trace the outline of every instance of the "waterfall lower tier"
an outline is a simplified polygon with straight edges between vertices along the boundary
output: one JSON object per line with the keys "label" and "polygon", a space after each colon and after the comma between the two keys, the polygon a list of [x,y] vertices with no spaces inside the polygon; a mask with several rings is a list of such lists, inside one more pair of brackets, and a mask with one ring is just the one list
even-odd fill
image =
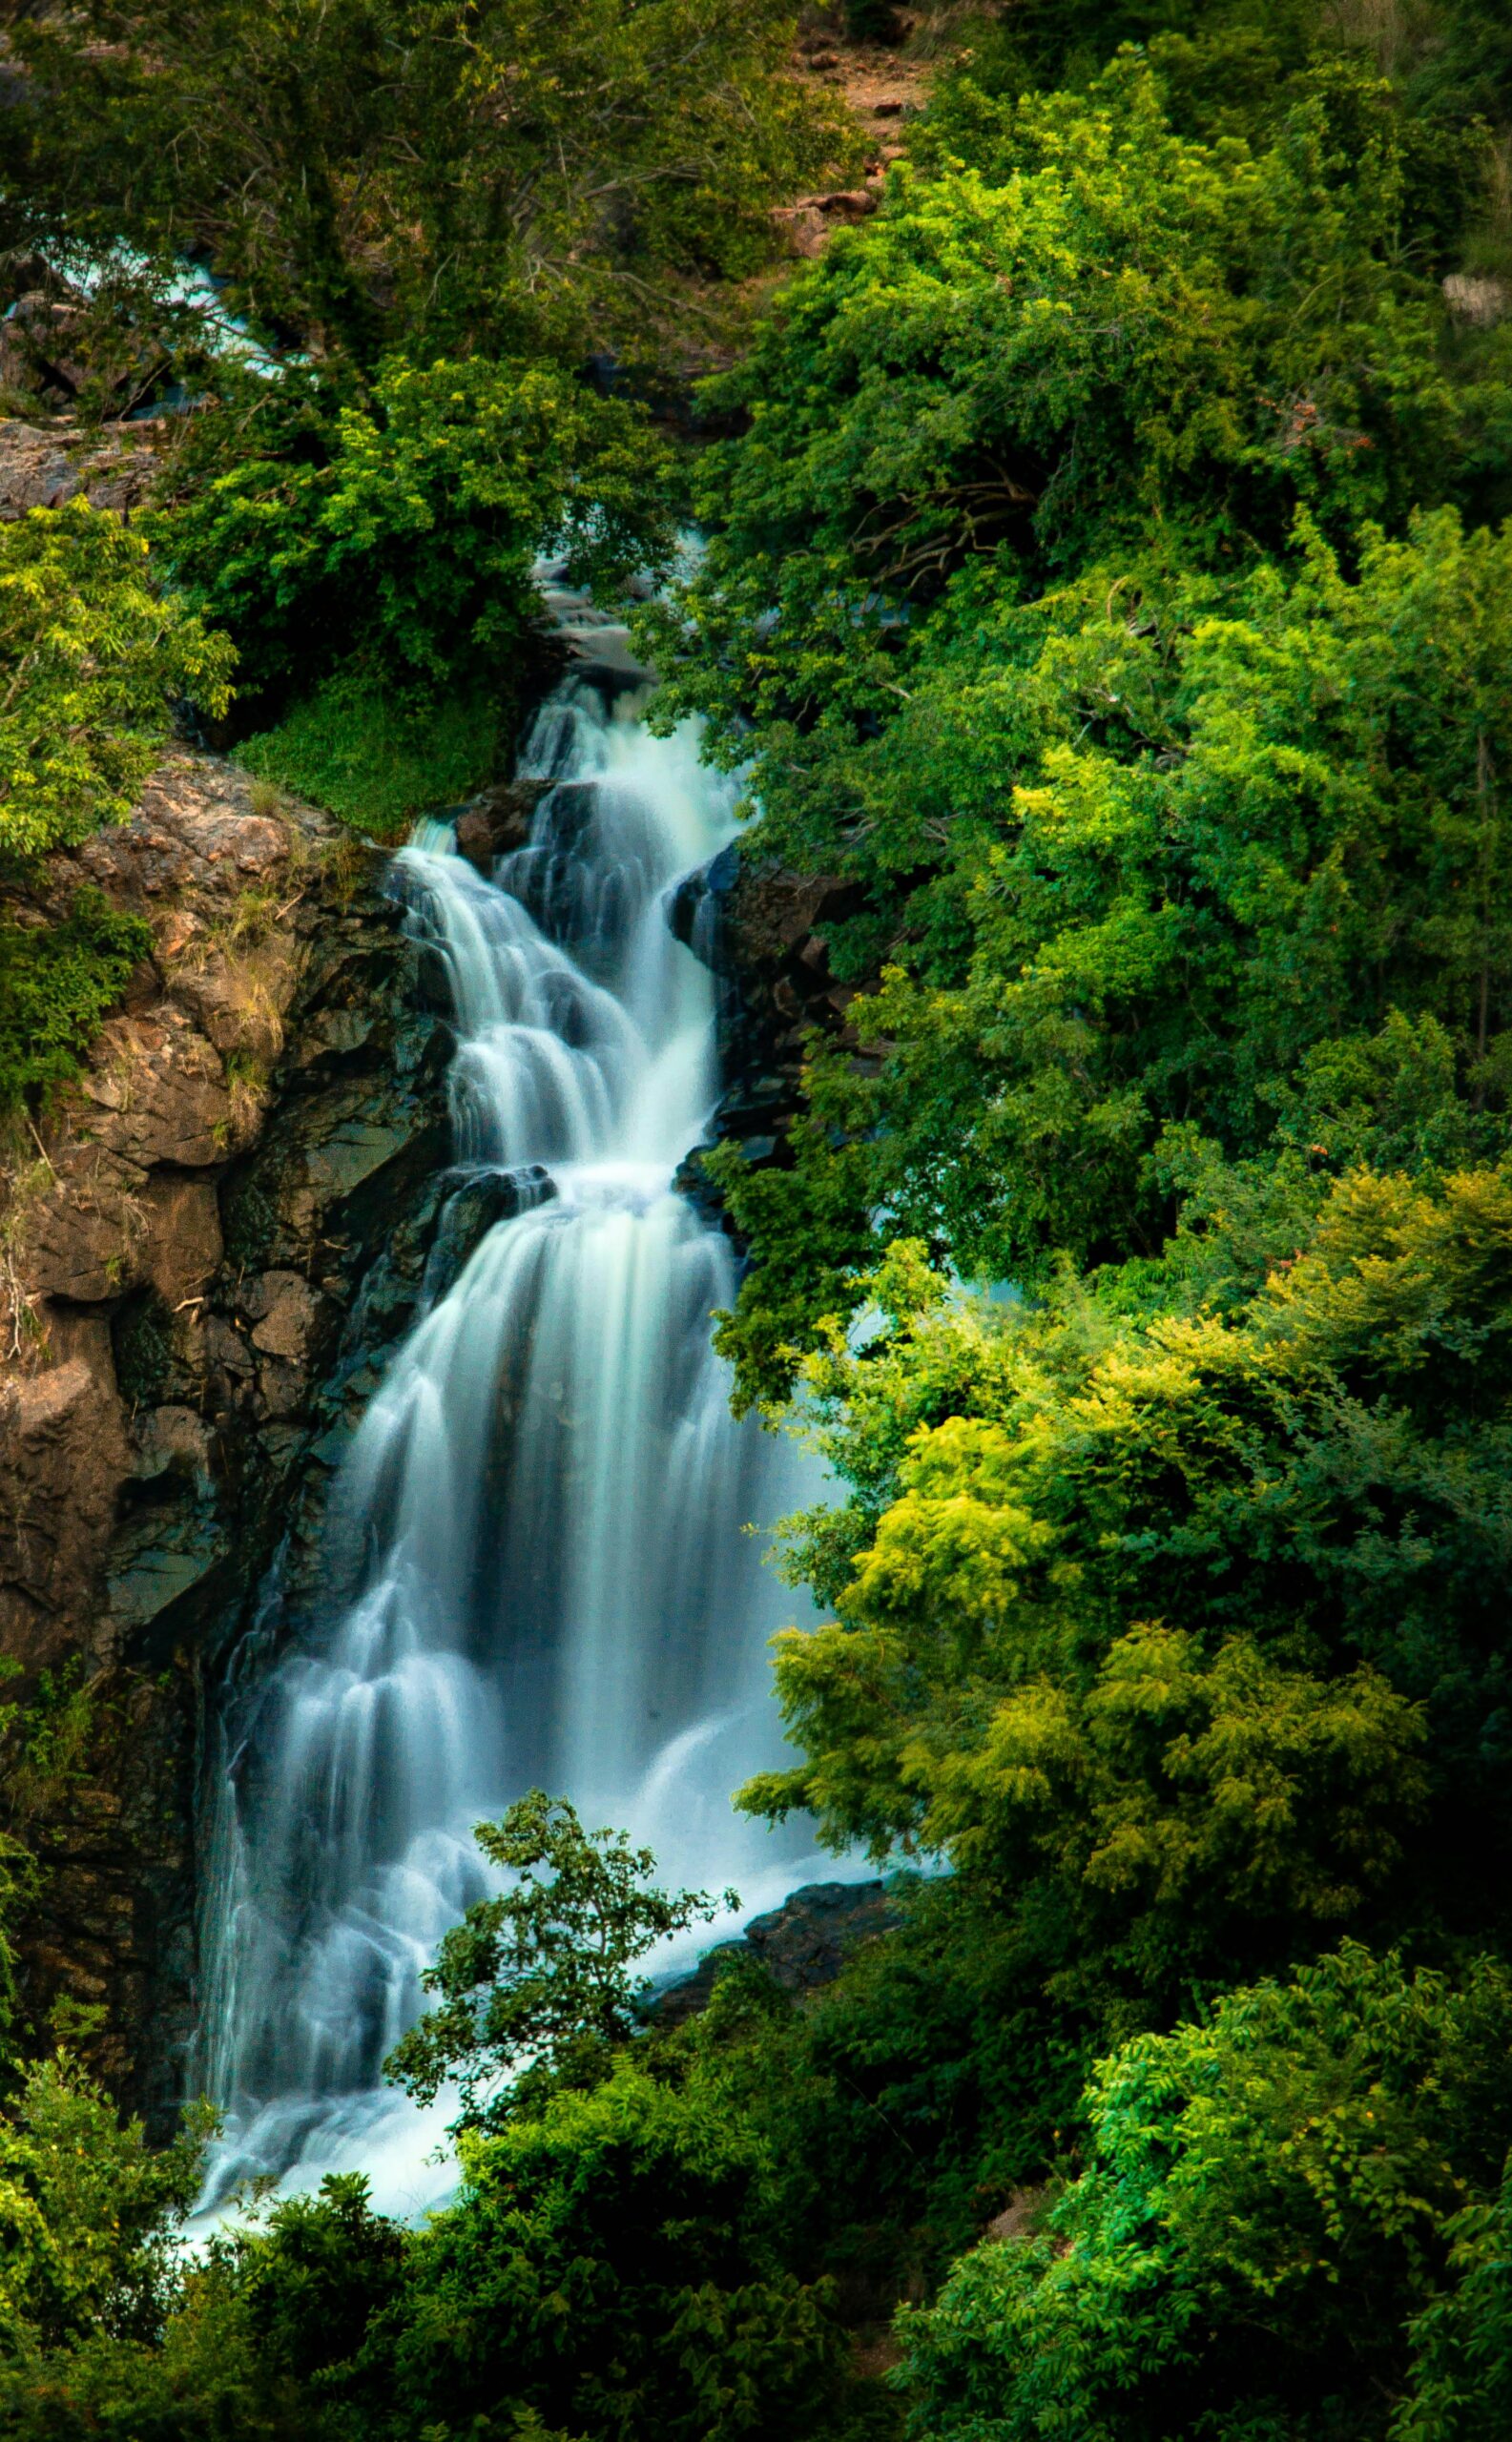
{"label": "waterfall lower tier", "polygon": [[463,1174],[510,1173],[498,1220],[401,1351],[362,1423],[331,1503],[327,1609],[319,1629],[280,1651],[277,1580],[220,1709],[205,1939],[204,2078],[226,2118],[213,2196],[259,2172],[305,2187],[332,2167],[367,2169],[380,2204],[413,2209],[446,2178],[424,2167],[445,2112],[425,2117],[380,2083],[383,2057],[423,2006],[419,1976],[442,1933],[487,1886],[470,1828],[533,1784],[570,1796],[590,1824],[623,1826],[656,1852],[665,1880],[740,1889],[747,1909],[771,1905],[815,1866],[800,1831],[775,1836],[733,1814],[730,1790],[782,1751],[768,1691],[767,1638],[794,1610],[751,1535],[815,1491],[793,1449],[731,1418],[709,1317],[735,1293],[730,1248],[671,1189],[675,1164],[702,1133],[716,1094],[712,979],[667,924],[668,894],[733,833],[730,791],[699,766],[690,738],[656,739],[580,680],[558,691],[538,719],[524,768],[548,783],[527,845],[481,878],[432,825],[395,859],[394,887],[446,967],[458,1020],[452,1110]]}

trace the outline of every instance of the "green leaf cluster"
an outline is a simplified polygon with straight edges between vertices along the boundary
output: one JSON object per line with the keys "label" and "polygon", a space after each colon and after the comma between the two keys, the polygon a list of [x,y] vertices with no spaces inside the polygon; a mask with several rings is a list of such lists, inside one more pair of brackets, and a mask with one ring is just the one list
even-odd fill
{"label": "green leaf cluster", "polygon": [[239,742],[233,756],[248,773],[318,806],[376,839],[393,841],[402,838],[419,813],[466,799],[493,776],[499,767],[502,706],[488,692],[415,699],[387,693],[381,679],[359,666],[348,666],[296,700],[274,726]]}
{"label": "green leaf cluster", "polygon": [[78,498],[58,510],[35,509],[0,526],[0,859],[12,868],[79,841],[104,823],[124,819],[169,731],[174,705],[186,697],[215,715],[227,708],[234,656],[231,645],[178,598],[163,592],[149,571],[147,541],[119,518]]}
{"label": "green leaf cluster", "polygon": [[[1265,1983],[1225,1997],[1205,2019],[1130,2043],[1100,2065],[1091,2086],[1087,2166],[1057,2198],[1043,2200],[1032,2234],[983,2245],[960,2262],[935,2307],[901,2319],[918,2432],[960,2442],[1019,2442],[1058,2433],[1142,2442],[1170,2434],[1327,2437],[1491,2434],[1504,2389],[1505,2319],[1482,2327],[1467,2384],[1445,2382],[1476,2305],[1484,2307],[1510,2121],[1502,2069],[1512,2022],[1512,1988],[1501,1963],[1480,1959],[1454,1979],[1348,1945],[1282,1984]],[[1416,2367],[1403,2334],[1416,2316]]]}
{"label": "green leaf cluster", "polygon": [[[735,1198],[763,1262],[812,1238],[822,1200],[837,1213],[835,1257],[811,1261],[809,1315],[840,1302],[873,1207],[980,1275],[1039,1280],[1055,1250],[1096,1263],[1158,1251],[1205,1160],[1329,1179],[1354,1164],[1438,1170],[1498,1152],[1506,1140],[1510,900],[1505,773],[1512,769],[1512,716],[1504,677],[1512,636],[1512,543],[1440,509],[1398,542],[1366,528],[1353,579],[1305,523],[1293,569],[1266,563],[1236,582],[1103,569],[1034,606],[976,601],[881,739],[855,750],[850,768],[907,875],[906,928],[877,986],[852,1004],[851,1023],[880,1048],[875,1076],[818,1050],[807,1078],[817,1125],[797,1139],[797,1169]],[[780,1387],[802,1311],[779,1268],[757,1280],[727,1342],[757,1391]]]}
{"label": "green leaf cluster", "polygon": [[826,2298],[786,2269],[775,2245],[761,2131],[722,2108],[720,2098],[661,2081],[624,2057],[590,2093],[564,2091],[501,2135],[463,2141],[466,2185],[460,2204],[419,2242],[404,2315],[395,2337],[392,2381],[414,2431],[436,2418],[464,2432],[467,2414],[487,2413],[486,2431],[508,2433],[512,2410],[535,2413],[549,2430],[625,2442],[733,2442],[772,2432],[822,2433],[837,2392],[842,2344]]}
{"label": "green leaf cluster", "polygon": [[68,914],[54,922],[23,923],[0,913],[0,1116],[11,1117],[41,1093],[72,1079],[104,1018],[116,1003],[135,966],[150,952],[153,935],[145,920],[114,909],[98,890],[87,885],[79,890]]}
{"label": "green leaf cluster", "polygon": [[1329,72],[1264,144],[1196,141],[1172,130],[1163,86],[1147,62],[1126,54],[1084,94],[1025,95],[1000,138],[926,177],[896,170],[882,210],[782,295],[740,366],[709,391],[718,407],[746,410],[750,428],[702,461],[698,499],[713,539],[682,607],[702,649],[676,665],[677,697],[710,711],[721,736],[743,715],[825,742],[894,714],[952,578],[984,561],[1011,599],[1149,543],[1152,526],[1201,564],[1285,542],[1299,506],[1312,506],[1335,529],[1469,492],[1481,443],[1501,463],[1506,404],[1492,373],[1505,352],[1491,335],[1481,380],[1452,380],[1441,356],[1446,308],[1401,245],[1400,135],[1387,88],[1361,72]]}
{"label": "green leaf cluster", "polygon": [[176,588],[236,638],[248,688],[286,694],[350,662],[401,699],[496,684],[520,655],[541,610],[533,570],[543,550],[558,550],[573,581],[609,588],[637,569],[664,564],[673,541],[660,477],[663,452],[637,410],[593,391],[545,361],[433,360],[425,363],[387,357],[362,402],[343,404],[321,386],[294,382],[238,420],[226,409],[211,416],[176,470],[176,494],[155,521],[155,539]]}
{"label": "green leaf cluster", "polygon": [[1303,1166],[1493,1157],[1504,1140],[1498,1069],[1506,569],[1504,539],[1462,523],[1499,506],[1511,460],[1506,325],[1460,329],[1429,268],[1409,171],[1418,121],[1405,88],[1349,52],[1321,54],[1242,133],[1183,129],[1167,60],[1123,52],[1081,89],[1013,93],[951,128],[959,82],[931,114],[937,150],[779,300],[745,362],[712,394],[747,427],[704,454],[696,485],[711,548],[674,605],[646,620],[673,713],[701,712],[715,753],[748,770],[761,849],[861,884],[864,912],[831,930],[835,971],[867,988],[850,1015],[865,1057],[815,1053],[790,1168],[747,1179],[728,1161],[716,1174],[757,1259],[723,1341],[745,1400],[782,1400],[817,1317],[847,1302],[880,1236],[920,1233],[969,1273],[1035,1282],[1057,1251],[1090,1263],[1158,1252],[1210,1148],[1232,1166],[1291,1147]]}
{"label": "green leaf cluster", "polygon": [[385,2065],[386,2073],[425,2102],[455,2078],[462,2101],[462,2126],[496,2125],[553,2082],[600,2073],[614,2044],[630,2037],[650,1983],[631,1970],[659,1941],[718,1913],[702,1893],[669,1894],[650,1884],[655,1857],[616,1832],[584,1832],[573,1806],[534,1790],[513,1804],[500,1822],[476,1826],[477,1843],[491,1866],[514,1879],[502,1894],[475,1902],[445,1938],[422,1983],[443,1999],[404,2037]]}
{"label": "green leaf cluster", "polygon": [[22,11],[7,31],[17,99],[0,125],[0,168],[16,234],[104,256],[123,244],[157,262],[211,261],[231,312],[246,316],[262,337],[370,369],[393,343],[422,333],[427,350],[500,356],[545,348],[569,359],[607,342],[647,351],[684,338],[711,279],[739,278],[776,252],[768,208],[812,180],[848,141],[839,114],[786,75],[794,15],[781,0],[734,0],[714,12],[695,0],[190,0],[170,11],[92,0],[78,10]]}
{"label": "green leaf cluster", "polygon": [[175,2263],[176,2223],[193,2201],[199,2180],[203,2129],[192,2126],[165,2151],[149,2148],[139,2121],[121,2126],[110,2099],[62,2052],[29,2068],[10,2116],[0,2122],[0,2369],[36,2368],[49,2352],[94,2336],[149,2341],[159,2334]]}
{"label": "green leaf cluster", "polygon": [[777,1640],[777,1690],[804,1763],[749,1784],[741,1802],[764,1813],[807,1806],[833,1840],[917,1841],[1059,1931],[1054,1988],[1116,2028],[1305,1952],[1328,1927],[1500,1925],[1508,1856],[1504,1748],[1508,1656],[1496,1591],[1506,1565],[1512,1180],[1504,1169],[1454,1175],[1439,1191],[1357,1171],[1336,1186],[1295,1259],[1236,1306],[1128,1316],[1072,1285],[1038,1308],[957,1305],[905,1250],[880,1287],[904,1316],[869,1353],[836,1347],[807,1369],[826,1455],[856,1488],[849,1509],[817,1515],[793,1560],[837,1604],[834,1624]]}

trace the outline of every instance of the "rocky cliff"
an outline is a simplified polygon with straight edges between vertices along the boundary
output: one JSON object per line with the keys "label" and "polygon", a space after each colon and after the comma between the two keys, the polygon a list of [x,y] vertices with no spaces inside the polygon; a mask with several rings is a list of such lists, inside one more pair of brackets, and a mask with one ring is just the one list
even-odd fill
{"label": "rocky cliff", "polygon": [[[859,886],[843,877],[803,875],[749,855],[737,841],[683,882],[669,905],[672,928],[714,972],[720,983],[719,1045],[725,1089],[714,1120],[714,1136],[737,1143],[752,1167],[783,1166],[792,1159],[787,1136],[798,1108],[801,1067],[806,1045],[813,1034],[829,1036],[860,1066],[869,1062],[848,1015],[859,987],[835,980],[829,962],[828,928],[857,911],[862,900]],[[684,1166],[680,1184],[700,1201],[714,1200],[695,1155]]]}
{"label": "rocky cliff", "polygon": [[50,865],[47,888],[61,908],[84,881],[150,921],[154,943],[74,1086],[55,1105],[6,1178],[0,1242],[0,1650],[19,1660],[30,1685],[71,1665],[90,1682],[93,1722],[88,1775],[42,1831],[45,1905],[24,1939],[26,1999],[39,2017],[60,1990],[104,2009],[94,2061],[125,2099],[162,2119],[178,2096],[193,1999],[195,1785],[204,1694],[275,1548],[284,1543],[292,1580],[308,1567],[322,1489],[383,1348],[410,1319],[425,1262],[426,1191],[445,1157],[445,1024],[425,1003],[416,954],[383,886],[383,859],[309,810],[274,797],[217,758],[180,748],[166,758],[130,822]]}
{"label": "rocky cliff", "polygon": [[[318,1595],[324,1494],[392,1348],[500,1213],[497,1183],[447,1173],[445,990],[432,959],[406,937],[383,854],[213,756],[180,747],[167,756],[129,822],[50,862],[44,913],[61,912],[85,883],[149,921],[154,942],[75,1086],[56,1102],[5,1178],[0,1219],[0,1651],[21,1663],[27,1687],[72,1668],[92,1694],[89,1766],[41,1829],[44,1903],[23,1934],[25,1999],[37,2021],[62,1993],[101,2012],[91,2059],[122,2098],[165,2129],[185,2089],[196,1996],[197,1808],[207,1707],[276,1557],[283,1633]],[[807,1026],[844,1028],[848,992],[828,976],[822,926],[850,908],[850,886],[741,864],[730,851],[681,891],[669,917],[724,979],[723,1047],[731,1082],[719,1122],[755,1161],[782,1160]],[[458,822],[465,849],[488,858],[528,823],[531,792],[498,788]]]}

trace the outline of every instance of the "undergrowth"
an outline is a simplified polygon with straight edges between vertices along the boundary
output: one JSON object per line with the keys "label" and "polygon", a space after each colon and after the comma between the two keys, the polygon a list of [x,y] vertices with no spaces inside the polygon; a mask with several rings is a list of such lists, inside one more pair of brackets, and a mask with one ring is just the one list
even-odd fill
{"label": "undergrowth", "polygon": [[369,680],[342,673],[294,707],[277,726],[245,741],[235,757],[245,771],[322,807],[345,823],[386,842],[400,836],[420,811],[464,798],[489,777],[495,764],[499,724],[496,709],[483,697],[459,697],[417,707],[385,694]]}

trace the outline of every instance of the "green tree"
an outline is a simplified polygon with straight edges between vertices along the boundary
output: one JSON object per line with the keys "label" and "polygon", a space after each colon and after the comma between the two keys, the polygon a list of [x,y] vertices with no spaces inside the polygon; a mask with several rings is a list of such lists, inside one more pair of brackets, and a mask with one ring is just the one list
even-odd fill
{"label": "green tree", "polygon": [[1505,1806],[1506,1645],[1494,1591],[1506,1566],[1510,1183],[1505,1169],[1455,1176],[1439,1191],[1357,1172],[1336,1185],[1294,1257],[1248,1298],[1182,1314],[1179,1266],[1143,1316],[1069,1283],[1042,1310],[961,1303],[904,1249],[878,1285],[894,1325],[860,1356],[836,1346],[807,1370],[821,1445],[856,1498],[809,1522],[792,1561],[838,1607],[834,1624],[777,1640],[777,1691],[803,1763],[748,1785],[740,1802],[765,1814],[808,1807],[833,1840],[906,1838],[945,1853],[1022,1916],[1060,1929],[1052,1988],[1112,2026],[1158,2018],[1191,1990],[1282,1965],[1327,1932],[1438,1921],[1481,1935],[1500,1921],[1511,1824]]}
{"label": "green tree", "polygon": [[[515,1803],[499,1823],[477,1826],[476,1838],[489,1863],[516,1878],[505,1894],[477,1902],[446,1935],[423,1983],[444,1998],[396,2046],[385,2072],[424,2102],[455,2077],[462,2099],[461,2126],[497,2124],[557,2080],[599,2074],[614,2044],[632,2035],[650,1981],[631,1970],[661,1939],[738,1903],[733,1892],[716,1904],[701,1893],[665,1893],[648,1882],[655,1862],[651,1851],[632,1849],[624,1833],[584,1832],[572,1806],[535,1790]],[[528,2074],[508,2086],[502,2082],[523,2069]]]}
{"label": "green tree", "polygon": [[491,2137],[463,2137],[463,2197],[415,2243],[409,2291],[396,2325],[374,2337],[375,2361],[403,2406],[408,2432],[487,2416],[501,2434],[533,2414],[554,2432],[638,2442],[734,2442],[778,2432],[807,2442],[845,2431],[839,2405],[844,2350],[826,2292],[797,2281],[777,2249],[769,2187],[770,2148],[761,2130],[712,2096],[661,2081],[623,2053],[592,2092],[557,2091],[534,2115]]}
{"label": "green tree", "polygon": [[[1489,2425],[1458,2426],[1391,2410],[1405,2389],[1411,2316],[1454,2314],[1443,2299],[1457,2271],[1474,2281],[1468,2213],[1493,2209],[1511,2127],[1501,2067],[1512,2022],[1512,1987],[1500,1961],[1479,1960],[1452,1978],[1348,1946],[1295,1976],[1228,1995],[1203,2021],[1132,2042],[1099,2066],[1088,2094],[1091,2134],[1087,2169],[1043,2210],[1033,2236],[984,2245],[960,2262],[934,2307],[901,2318],[917,2432],[956,2442],[1021,2442],[1057,2432],[1141,2442],[1172,2433],[1318,2438],[1491,2432]],[[1485,2355],[1505,2351],[1504,2325],[1484,2329]]]}
{"label": "green tree", "polygon": [[[1026,600],[1091,565],[1147,546],[1152,528],[1202,565],[1286,540],[1299,505],[1310,505],[1336,529],[1440,497],[1458,480],[1467,407],[1440,361],[1444,304],[1401,260],[1398,139],[1379,85],[1362,74],[1329,78],[1261,150],[1233,137],[1203,145],[1171,131],[1157,76],[1129,53],[1086,93],[1025,97],[985,160],[949,161],[933,176],[896,172],[880,211],[780,296],[742,363],[709,388],[711,404],[750,423],[700,461],[696,497],[711,548],[664,631],[674,702],[707,710],[733,756],[744,759],[740,724],[757,723],[758,784],[770,814],[812,805],[827,750],[893,719],[929,649],[933,614],[962,572],[985,571],[1002,598]],[[844,819],[818,797],[819,819]]]}
{"label": "green tree", "polygon": [[12,868],[85,838],[103,823],[124,819],[169,731],[174,704],[186,696],[217,715],[226,710],[234,655],[229,642],[152,580],[146,541],[116,516],[77,500],[57,510],[36,509],[0,527],[0,858]]}
{"label": "green tree", "polygon": [[343,660],[402,698],[499,685],[518,659],[542,610],[533,570],[543,549],[557,548],[576,581],[609,587],[637,569],[664,567],[673,542],[664,485],[665,453],[634,408],[593,392],[545,362],[437,361],[420,365],[393,356],[378,370],[366,404],[333,407],[320,386],[297,382],[257,403],[243,424],[215,416],[191,440],[154,535],[177,588],[237,638],[248,685],[277,693],[305,688]]}
{"label": "green tree", "polygon": [[61,2052],[27,2070],[11,2115],[0,2122],[0,2211],[6,2226],[0,2266],[0,2352],[13,2363],[36,2362],[45,2352],[93,2335],[138,2340],[157,2337],[173,2284],[176,2226],[199,2186],[204,2129],[199,2121],[165,2150],[149,2148],[139,2121],[121,2125],[110,2099]]}
{"label": "green tree", "polygon": [[1496,2194],[1464,2206],[1446,2225],[1451,2283],[1409,2326],[1413,2353],[1411,2388],[1396,2411],[1391,2429],[1392,2442],[1478,2442],[1478,2437],[1505,2430],[1512,2417],[1512,2159]]}
{"label": "green tree", "polygon": [[102,254],[123,242],[158,262],[209,261],[225,284],[225,304],[268,336],[369,369],[394,341],[423,330],[427,347],[462,354],[632,344],[697,328],[709,280],[741,276],[776,251],[768,209],[814,177],[843,138],[836,111],[786,74],[794,17],[780,0],[738,0],[713,12],[699,0],[287,0],[272,9],[243,0],[196,0],[168,13],[119,0],[89,0],[75,11],[13,11],[7,40],[24,83],[0,130],[0,159],[14,228],[28,238]]}
{"label": "green tree", "polygon": [[858,882],[863,912],[829,929],[836,973],[869,989],[848,1014],[861,1055],[814,1053],[790,1168],[752,1175],[727,1156],[715,1171],[756,1258],[723,1340],[744,1399],[782,1400],[817,1317],[851,1303],[881,1214],[886,1232],[922,1233],[968,1273],[1034,1282],[1057,1250],[1088,1263],[1157,1252],[1179,1211],[1195,1130],[1231,1161],[1263,1154],[1278,1128],[1331,1161],[1494,1156],[1503,1138],[1493,1043],[1500,1024],[1506,545],[1423,504],[1494,505],[1510,460],[1505,328],[1455,337],[1411,218],[1409,139],[1397,87],[1355,56],[1323,60],[1250,134],[1179,132],[1165,70],[1127,53],[1078,92],[1012,93],[951,137],[951,97],[878,213],[780,298],[746,361],[712,393],[744,425],[701,458],[695,488],[711,548],[674,604],[648,617],[668,714],[702,712],[716,754],[750,769],[757,850]]}
{"label": "green tree", "polygon": [[892,959],[848,1018],[879,1050],[867,1075],[846,1055],[816,1050],[795,1168],[745,1185],[727,1158],[718,1171],[759,1258],[724,1341],[750,1395],[781,1397],[815,1314],[853,1304],[876,1209],[981,1275],[1040,1281],[1058,1250],[1092,1262],[1157,1252],[1204,1164],[1295,1160],[1323,1182],[1353,1163],[1444,1169],[1505,1144],[1512,907],[1505,784],[1512,750],[1504,670],[1512,640],[1512,535],[1464,531],[1445,509],[1394,542],[1368,528],[1353,578],[1305,523],[1292,570],[1266,564],[1236,583],[1106,569],[1027,610],[969,588],[886,735],[856,748],[846,769],[873,816],[862,859],[871,871],[883,844],[908,874]]}

